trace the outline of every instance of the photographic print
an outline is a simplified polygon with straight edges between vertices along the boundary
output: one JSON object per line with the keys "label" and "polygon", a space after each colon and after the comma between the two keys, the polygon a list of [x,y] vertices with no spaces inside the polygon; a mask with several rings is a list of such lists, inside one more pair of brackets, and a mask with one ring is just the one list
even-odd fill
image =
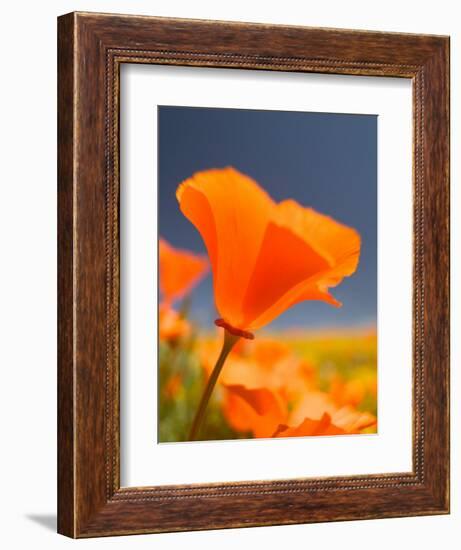
{"label": "photographic print", "polygon": [[372,434],[377,430],[377,115],[158,106],[158,259],[159,263],[158,354],[158,442],[172,442]]}

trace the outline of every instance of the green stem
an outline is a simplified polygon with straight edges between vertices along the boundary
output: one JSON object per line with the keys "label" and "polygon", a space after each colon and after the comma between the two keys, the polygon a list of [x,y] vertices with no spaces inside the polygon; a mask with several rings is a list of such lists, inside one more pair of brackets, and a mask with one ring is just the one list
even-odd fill
{"label": "green stem", "polygon": [[224,340],[222,349],[218,359],[208,380],[190,431],[188,440],[193,442],[197,440],[209,400],[226,359],[233,347],[240,337],[232,334],[228,331],[224,329]]}

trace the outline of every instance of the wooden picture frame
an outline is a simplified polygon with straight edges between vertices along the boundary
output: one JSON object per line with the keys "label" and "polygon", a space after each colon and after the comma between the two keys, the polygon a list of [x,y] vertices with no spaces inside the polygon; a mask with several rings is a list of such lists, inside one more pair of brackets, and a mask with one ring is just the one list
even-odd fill
{"label": "wooden picture frame", "polygon": [[[449,513],[449,37],[402,34],[84,13],[71,13],[58,19],[58,147],[58,293],[58,532],[73,538],[128,534],[438,514]],[[119,165],[119,71],[121,63],[137,63],[361,75],[412,78],[414,115],[414,177],[413,342],[413,468],[412,472],[315,479],[300,479],[199,485],[120,488],[119,467]]]}

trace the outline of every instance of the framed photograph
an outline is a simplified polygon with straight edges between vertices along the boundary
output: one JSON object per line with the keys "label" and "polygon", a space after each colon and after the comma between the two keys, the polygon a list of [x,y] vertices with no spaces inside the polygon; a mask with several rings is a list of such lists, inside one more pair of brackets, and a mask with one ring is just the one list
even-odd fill
{"label": "framed photograph", "polygon": [[58,531],[72,538],[449,513],[449,37],[71,12],[58,19],[58,294]]}

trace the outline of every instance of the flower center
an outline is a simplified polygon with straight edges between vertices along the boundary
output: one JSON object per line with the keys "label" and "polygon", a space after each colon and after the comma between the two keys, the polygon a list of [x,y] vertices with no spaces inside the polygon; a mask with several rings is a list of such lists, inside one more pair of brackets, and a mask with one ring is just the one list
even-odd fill
{"label": "flower center", "polygon": [[216,320],[215,321],[215,325],[219,327],[222,327],[230,333],[236,336],[241,337],[252,340],[254,339],[254,335],[250,332],[242,329],[236,328],[232,326],[227,322],[223,319],[221,318]]}

